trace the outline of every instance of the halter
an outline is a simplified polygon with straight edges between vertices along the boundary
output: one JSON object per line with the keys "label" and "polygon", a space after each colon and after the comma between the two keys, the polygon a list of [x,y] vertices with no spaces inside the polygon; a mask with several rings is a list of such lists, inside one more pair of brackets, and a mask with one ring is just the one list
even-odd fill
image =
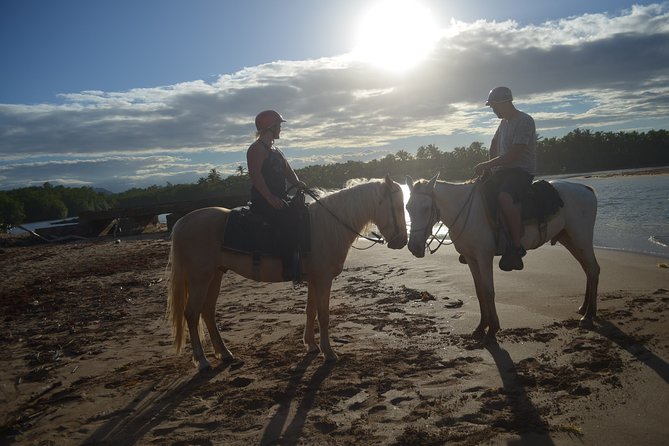
{"label": "halter", "polygon": [[[373,232],[372,232],[377,238],[371,238],[360,233],[354,229],[348,224],[342,221],[339,217],[320,201],[316,194],[312,190],[306,189],[305,192],[317,203],[325,209],[336,221],[359,237],[372,242],[370,246],[362,249],[368,249],[376,244],[385,244],[386,242],[381,236]],[[391,242],[401,236],[400,230],[396,215],[395,210],[392,204],[392,200],[390,200],[390,208],[394,226],[395,234],[389,241]],[[385,185],[386,186],[381,200],[379,201],[379,205],[383,202],[386,197],[390,198],[394,194],[401,190],[393,191],[392,192],[389,186]],[[361,248],[352,247],[355,249],[361,249]]]}
{"label": "halter", "polygon": [[[450,228],[444,236],[439,240],[435,234],[431,232],[434,225],[427,224],[425,227],[418,229],[410,229],[411,233],[424,231],[426,247],[430,252],[430,254],[434,254],[442,245],[452,245],[457,237],[450,237],[450,242],[445,242],[446,238],[450,235]],[[452,226],[455,226],[465,209],[467,207],[467,212],[463,226],[463,230],[458,234],[458,238],[461,235],[468,220],[472,206],[474,193],[479,183],[480,182],[476,181],[465,203],[456,216],[453,222]],[[438,208],[436,205],[434,190],[430,193],[424,192],[412,192],[412,194],[429,196],[431,200],[431,207],[429,221],[433,221],[435,222],[440,220],[440,213]],[[435,249],[431,249],[430,246],[435,239],[438,244]],[[429,236],[427,234],[429,230],[432,238],[428,241]],[[444,224],[443,221],[437,231],[438,232]]]}

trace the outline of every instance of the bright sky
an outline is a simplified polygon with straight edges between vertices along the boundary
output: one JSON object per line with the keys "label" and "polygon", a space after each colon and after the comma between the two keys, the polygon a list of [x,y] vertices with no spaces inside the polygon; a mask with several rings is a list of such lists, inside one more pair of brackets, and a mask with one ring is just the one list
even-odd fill
{"label": "bright sky", "polygon": [[669,129],[669,2],[636,2],[617,0],[510,1],[380,0],[188,0],[2,0],[0,10],[0,190],[45,183],[101,187],[117,192],[133,187],[194,182],[213,168],[227,176],[245,163],[245,150],[253,140],[255,114],[272,107],[287,119],[279,142],[294,168],[312,164],[379,158],[402,149],[414,154],[419,145],[435,144],[445,151],[480,140],[487,146],[499,120],[484,104],[489,88],[503,84],[513,89],[516,107],[533,115],[541,137],[561,136],[578,127],[604,131]]}

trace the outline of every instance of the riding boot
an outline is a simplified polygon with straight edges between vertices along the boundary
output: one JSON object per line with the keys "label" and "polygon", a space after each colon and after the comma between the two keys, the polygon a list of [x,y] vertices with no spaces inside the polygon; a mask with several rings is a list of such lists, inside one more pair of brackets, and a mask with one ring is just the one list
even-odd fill
{"label": "riding boot", "polygon": [[503,271],[522,270],[524,266],[522,258],[526,255],[526,250],[521,246],[517,248],[510,246],[500,259],[499,266]]}

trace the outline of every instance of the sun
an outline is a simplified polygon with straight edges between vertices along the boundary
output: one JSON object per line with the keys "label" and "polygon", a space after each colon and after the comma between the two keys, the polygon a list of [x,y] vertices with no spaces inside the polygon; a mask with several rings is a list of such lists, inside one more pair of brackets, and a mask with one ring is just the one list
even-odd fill
{"label": "sun", "polygon": [[358,59],[389,70],[400,71],[413,67],[427,56],[436,42],[438,33],[433,17],[429,10],[417,1],[403,0],[386,0],[379,2],[369,9],[361,18],[358,29],[357,44],[354,53]]}

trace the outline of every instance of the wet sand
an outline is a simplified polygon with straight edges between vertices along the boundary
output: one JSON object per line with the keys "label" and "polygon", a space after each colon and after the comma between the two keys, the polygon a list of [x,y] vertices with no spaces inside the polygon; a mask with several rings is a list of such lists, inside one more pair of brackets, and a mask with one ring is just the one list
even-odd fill
{"label": "wet sand", "polygon": [[218,303],[217,320],[227,344],[238,361],[224,365],[212,359],[215,370],[198,374],[190,359],[190,345],[180,357],[174,354],[165,315],[165,269],[170,244],[163,233],[132,239],[81,241],[58,244],[0,248],[0,295],[3,357],[0,384],[0,444],[260,444],[413,445],[554,444],[661,445],[669,436],[669,337],[669,271],[666,259],[606,250],[596,251],[601,266],[599,316],[592,331],[580,328],[576,311],[581,302],[586,280],[579,266],[561,246],[545,246],[527,254],[525,271],[508,273],[495,270],[497,306],[502,327],[497,345],[482,346],[468,336],[478,323],[479,311],[470,274],[449,246],[423,259],[415,259],[407,250],[393,251],[383,247],[351,251],[344,272],[334,282],[331,300],[331,336],[340,360],[326,364],[320,356],[306,356],[302,341],[306,285],[262,284],[227,274]]}

